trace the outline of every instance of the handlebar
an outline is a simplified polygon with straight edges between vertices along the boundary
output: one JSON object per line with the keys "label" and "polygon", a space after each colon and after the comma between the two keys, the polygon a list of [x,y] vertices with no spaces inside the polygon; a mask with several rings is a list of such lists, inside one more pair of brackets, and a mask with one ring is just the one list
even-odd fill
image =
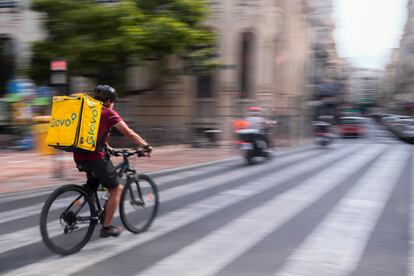
{"label": "handlebar", "polygon": [[144,151],[146,150],[138,149],[132,149],[134,150],[128,149],[121,149],[123,150],[115,149],[114,149],[106,151],[111,155],[117,157],[121,156],[128,157],[135,155],[137,155],[137,157],[145,157],[149,156],[149,152]]}

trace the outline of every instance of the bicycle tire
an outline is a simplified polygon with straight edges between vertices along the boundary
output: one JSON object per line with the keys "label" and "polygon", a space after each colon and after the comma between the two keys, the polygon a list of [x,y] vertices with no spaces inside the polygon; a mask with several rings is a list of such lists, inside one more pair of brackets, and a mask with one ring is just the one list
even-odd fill
{"label": "bicycle tire", "polygon": [[[85,190],[80,186],[72,184],[68,184],[58,188],[48,197],[42,209],[40,220],[40,230],[43,241],[48,248],[52,251],[61,255],[69,255],[77,252],[81,250],[86,244],[90,239],[94,231],[97,222],[93,219],[92,219],[96,212],[95,206],[91,198]],[[89,226],[88,226],[84,237],[74,246],[72,248],[66,249],[63,248],[58,245],[52,240],[53,236],[50,236],[47,227],[48,217],[50,209],[53,203],[62,195],[71,192],[79,193],[79,195],[84,197],[84,199],[88,205],[90,211],[89,218],[90,216]]]}
{"label": "bicycle tire", "polygon": [[[137,234],[146,231],[151,225],[157,214],[160,203],[159,202],[159,196],[158,189],[155,183],[149,176],[145,175],[138,175],[137,177],[133,177],[132,180],[126,182],[121,196],[120,207],[120,217],[123,224],[126,229],[132,233]],[[133,184],[142,189],[145,188],[144,195],[142,195],[142,199],[145,200],[144,205],[148,204],[147,209],[142,206],[132,205],[131,199],[128,200],[128,197],[131,197],[131,193],[136,192],[132,190],[134,188]],[[141,222],[138,218],[139,224],[137,225],[132,223],[133,220],[132,215],[136,215],[138,211],[144,216],[143,210],[147,210],[148,215]],[[144,187],[144,183],[149,184]]]}

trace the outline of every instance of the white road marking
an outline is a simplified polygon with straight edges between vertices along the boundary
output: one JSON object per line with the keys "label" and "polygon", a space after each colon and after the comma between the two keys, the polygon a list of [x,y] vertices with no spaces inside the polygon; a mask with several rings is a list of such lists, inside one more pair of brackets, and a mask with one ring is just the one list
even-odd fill
{"label": "white road marking", "polygon": [[[280,184],[296,177],[300,171],[303,174],[312,171],[321,166],[328,166],[339,157],[345,157],[357,148],[361,148],[361,145],[349,147],[329,153],[316,160],[312,159],[289,167],[277,172],[262,177],[236,188],[236,190],[245,189],[246,193],[242,194],[232,192],[232,189],[225,191],[214,196],[185,207],[177,211],[168,213],[156,219],[153,226],[150,231],[142,235],[134,236],[126,232],[114,242],[111,240],[101,240],[89,243],[80,253],[62,258],[57,256],[51,257],[37,263],[31,264],[16,270],[15,269],[4,275],[32,275],[34,270],[38,274],[50,274],[59,269],[59,275],[69,275],[80,271],[101,261],[103,261],[146,242],[152,240],[198,220],[206,216],[243,200],[246,198],[271,189]],[[108,248],[112,250],[103,250]]]}
{"label": "white road marking", "polygon": [[346,276],[354,270],[362,254],[371,233],[385,205],[405,166],[410,154],[406,147],[395,147],[394,151],[380,158],[353,187],[328,216],[306,239],[304,243],[298,248],[288,260],[287,264],[275,275],[280,276],[303,275]]}
{"label": "white road marking", "polygon": [[[201,276],[214,275],[223,268],[290,219],[303,211],[325,194],[340,184],[363,166],[376,157],[383,148],[376,146],[364,150],[357,156],[350,156],[336,164],[333,168],[329,167],[285,193],[277,196],[263,205],[256,208],[211,233],[200,240],[180,250],[173,255],[162,260],[139,275],[147,276],[170,275],[190,276],[194,275]],[[279,212],[273,210],[284,210]]]}
{"label": "white road marking", "polygon": [[[221,175],[219,181],[215,180],[216,176],[213,176],[181,186],[169,189],[161,193],[161,202],[163,203],[198,192],[215,187],[223,185],[229,182],[258,171],[258,168],[252,167],[248,167],[241,171],[233,171],[227,172]],[[14,249],[42,241],[41,238],[38,225],[31,227],[8,234],[0,236],[0,254]],[[12,220],[19,216],[19,218],[36,215],[39,215],[44,202],[35,206],[16,209],[11,212],[6,212],[6,214],[0,213],[0,220],[3,219],[3,221]],[[276,165],[282,165],[291,162],[298,162],[307,158],[314,154],[311,152],[305,152],[292,155],[261,166],[259,171],[263,171]],[[60,222],[56,221],[54,222],[57,224]],[[116,213],[116,217],[118,217],[118,213]]]}

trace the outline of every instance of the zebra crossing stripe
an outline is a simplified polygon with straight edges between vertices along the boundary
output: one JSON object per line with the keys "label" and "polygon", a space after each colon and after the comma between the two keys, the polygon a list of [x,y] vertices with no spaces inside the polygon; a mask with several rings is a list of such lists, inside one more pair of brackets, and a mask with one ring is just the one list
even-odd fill
{"label": "zebra crossing stripe", "polygon": [[[226,173],[221,176],[219,181],[211,181],[217,176],[214,176],[182,186],[180,186],[167,190],[162,193],[162,201],[165,202],[176,199],[183,196],[201,191],[225,184],[226,183],[248,175],[253,172],[257,172],[257,168],[249,167],[240,172],[241,171],[233,171]],[[1,236],[0,237],[0,254],[14,249],[41,241],[41,237],[39,233],[38,226],[34,226],[29,228]],[[38,206],[32,206],[13,210],[12,216],[8,213],[4,215],[0,212],[0,220],[10,220],[39,214],[43,203]],[[263,171],[278,164],[281,165],[301,160],[311,156],[315,153],[309,152],[302,153],[297,153],[280,160],[271,163],[267,163],[264,167],[259,168]],[[53,230],[58,230],[57,228]]]}
{"label": "zebra crossing stripe", "polygon": [[[36,204],[30,206],[16,209],[0,213],[0,223],[3,223],[11,221],[40,214],[40,212],[44,204],[44,202]],[[64,207],[65,206],[63,205],[68,203],[63,200],[58,200],[60,201],[55,202],[53,208],[52,207],[53,210]]]}
{"label": "zebra crossing stripe", "polygon": [[333,275],[337,276],[348,275],[354,270],[362,254],[371,233],[393,189],[402,173],[410,154],[406,147],[396,147],[397,149],[382,157],[374,164],[345,196],[328,216],[306,239],[304,243],[297,249],[284,266],[276,275],[280,276],[303,275]]}
{"label": "zebra crossing stripe", "polygon": [[[149,174],[152,178],[156,180],[157,184],[160,184],[164,182],[170,182],[176,180],[180,180],[191,176],[195,176],[200,175],[211,172],[213,173],[215,170],[223,168],[225,166],[230,166],[241,160],[241,158],[237,161],[238,157],[232,157],[227,159],[218,161],[209,162],[198,165],[194,168],[188,167],[183,167],[151,172]],[[14,201],[22,199],[26,199],[33,198],[45,195],[49,195],[57,187],[46,187],[33,190],[0,194],[0,204]],[[282,149],[273,154],[274,157],[283,157],[296,154],[301,153],[312,148],[308,145],[304,145],[293,149],[290,148],[286,149]]]}
{"label": "zebra crossing stripe", "polygon": [[[173,255],[162,260],[147,270],[138,274],[145,276],[168,275],[174,274],[182,276],[190,276],[194,275],[201,276],[214,275],[224,267],[286,222],[290,219],[304,210],[318,199],[344,181],[356,171],[377,156],[385,147],[377,146],[363,150],[358,156],[350,156],[336,164],[334,168],[329,167],[305,181],[295,188],[270,200],[263,205],[252,210],[194,243],[180,250]],[[278,213],[273,210],[284,210]]]}
{"label": "zebra crossing stripe", "polygon": [[[162,195],[162,202],[167,202],[187,195],[216,187],[246,176],[253,172],[257,172],[257,168],[249,167],[240,172],[241,171],[234,171],[221,175],[219,182],[211,179],[216,177],[214,176],[182,186],[179,186],[165,191]],[[39,233],[38,226],[34,226],[29,228],[0,236],[0,254],[14,249],[41,241],[41,237]],[[28,207],[14,210],[12,218],[9,214],[3,216],[0,212],[0,221],[4,216],[4,220],[9,219],[18,218],[35,215],[39,213],[43,203],[38,206],[31,206],[32,210]],[[302,160],[313,155],[311,152],[305,152],[303,153],[297,153],[280,160],[276,160],[276,163],[280,165]],[[268,163],[260,168],[263,171],[275,165],[274,163]],[[56,227],[49,232],[52,237],[56,235],[55,231],[60,229]],[[54,205],[53,210],[57,209],[58,205]],[[119,216],[117,212],[116,217]],[[56,223],[58,225],[57,220]]]}
{"label": "zebra crossing stripe", "polygon": [[[175,211],[166,214],[156,219],[153,226],[150,231],[142,235],[133,235],[129,233],[125,233],[114,242],[113,240],[101,240],[93,242],[89,244],[77,254],[62,258],[59,256],[54,256],[37,263],[31,264],[16,270],[15,269],[4,275],[32,275],[34,270],[38,274],[52,274],[59,268],[59,275],[69,275],[80,271],[99,262],[117,255],[125,251],[157,238],[198,220],[204,217],[243,200],[249,197],[271,189],[280,184],[296,177],[300,171],[302,173],[310,172],[321,166],[327,166],[331,165],[333,161],[341,157],[345,157],[352,152],[363,147],[363,145],[354,145],[327,154],[316,160],[312,159],[289,167],[277,172],[258,178],[253,181],[233,189],[227,190],[216,195],[197,202]],[[76,262],[76,266],[72,265]]]}
{"label": "zebra crossing stripe", "polygon": [[[409,260],[408,258],[409,264],[408,271],[408,275],[414,275],[414,202],[410,202],[410,221],[409,234],[410,238],[409,245]],[[413,199],[414,197],[414,161],[413,163],[413,167],[411,171],[411,199]]]}
{"label": "zebra crossing stripe", "polygon": [[47,189],[43,189],[40,191],[28,191],[15,193],[11,195],[9,194],[4,194],[0,195],[0,204],[11,202],[18,200],[24,199],[33,198],[41,196],[50,194],[52,190],[56,187],[48,187]]}
{"label": "zebra crossing stripe", "polygon": [[[38,215],[44,204],[44,202],[40,202],[27,207],[20,208],[11,210],[10,211],[0,212],[0,224],[3,223],[27,217]],[[180,175],[173,177],[171,177],[170,181],[175,180],[184,179],[182,178],[193,176],[199,174],[196,172],[187,171],[182,173],[184,175]],[[159,180],[157,179],[158,186],[162,186],[169,179],[166,175]],[[56,205],[56,201],[51,210],[55,210],[62,206]],[[51,194],[52,190],[45,192],[40,193],[42,194]],[[203,169],[201,173],[206,172]]]}
{"label": "zebra crossing stripe", "polygon": [[[211,172],[215,169],[222,168],[225,166],[229,167],[235,164],[234,161],[238,162],[242,161],[242,158],[236,156],[228,159],[217,161],[213,161],[205,163],[176,168],[169,169],[148,173],[152,177],[158,181],[162,181],[167,180],[169,181],[176,180],[176,176],[182,175],[186,177],[200,175],[207,172]],[[283,157],[287,155],[295,154],[299,152],[304,152],[312,147],[309,145],[303,145],[292,149],[288,148],[277,150],[278,151],[271,154],[275,157]],[[182,177],[177,178],[182,180]]]}
{"label": "zebra crossing stripe", "polygon": [[[212,176],[183,186],[180,186],[166,190],[161,194],[162,198],[161,199],[163,203],[191,194],[226,184],[227,183],[248,175],[254,172],[257,172],[257,168],[249,167],[242,171],[233,171],[220,175],[219,181],[215,180],[216,176]],[[38,225],[21,230],[0,236],[0,254],[14,249],[42,241],[41,238]],[[263,171],[277,165],[281,165],[293,162],[298,162],[307,158],[314,154],[310,152],[305,152],[292,155],[280,160],[275,160],[275,162],[269,163],[259,169]],[[31,215],[38,215],[42,207],[43,203],[38,206],[31,206],[32,210],[26,208],[22,208],[14,210],[13,217],[25,217]],[[12,219],[8,214],[3,216],[0,212],[0,221],[2,217]],[[55,227],[49,235],[54,236],[54,231],[59,230]],[[59,224],[56,220],[56,225],[60,225]],[[115,217],[119,216],[117,212]],[[52,208],[53,210],[58,208]]]}
{"label": "zebra crossing stripe", "polygon": [[[163,201],[177,198],[177,195],[183,195],[200,191],[224,184],[229,181],[234,180],[242,176],[246,176],[254,172],[257,172],[257,168],[249,167],[242,171],[238,170],[227,172],[221,175],[220,181],[212,181],[216,176],[216,175],[185,185],[176,187],[163,192]],[[10,221],[26,217],[34,216],[39,214],[45,202],[34,204],[28,207],[19,208],[4,212],[0,212],[0,223],[4,223]],[[276,165],[281,165],[301,160],[312,156],[315,153],[309,152],[305,152],[303,153],[299,153],[289,156],[284,159],[268,163],[264,166],[260,167],[260,170],[263,171]],[[166,184],[166,182],[159,183],[157,179],[157,185],[160,187]],[[52,211],[61,206],[53,204]],[[194,188],[189,189],[190,185]],[[188,176],[187,172],[185,175]]]}

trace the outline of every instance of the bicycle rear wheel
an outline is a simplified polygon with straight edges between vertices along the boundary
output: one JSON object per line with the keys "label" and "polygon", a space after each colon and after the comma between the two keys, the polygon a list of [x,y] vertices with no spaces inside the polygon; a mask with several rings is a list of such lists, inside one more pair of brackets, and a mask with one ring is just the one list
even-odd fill
{"label": "bicycle rear wheel", "polygon": [[126,229],[135,234],[145,231],[149,228],[156,216],[159,206],[159,199],[158,190],[156,185],[148,175],[139,175],[138,177],[126,183],[121,197],[120,208],[120,214],[121,220]]}
{"label": "bicycle rear wheel", "polygon": [[66,185],[57,189],[49,196],[42,209],[40,220],[40,230],[44,242],[49,249],[59,254],[64,255],[72,254],[81,250],[90,239],[97,221],[95,207],[91,198],[83,188],[77,185]]}

